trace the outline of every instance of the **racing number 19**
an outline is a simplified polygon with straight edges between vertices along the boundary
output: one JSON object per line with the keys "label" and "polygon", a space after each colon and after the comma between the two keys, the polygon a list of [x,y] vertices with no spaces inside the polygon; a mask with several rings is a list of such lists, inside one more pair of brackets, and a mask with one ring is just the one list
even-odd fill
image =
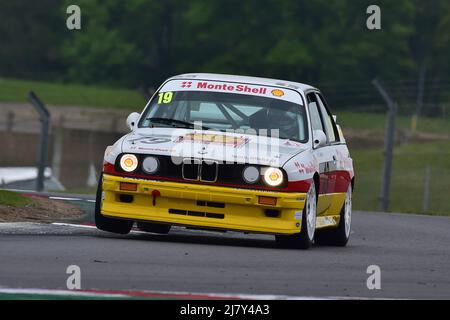
{"label": "racing number 19", "polygon": [[158,104],[164,103],[162,104],[167,104],[171,102],[173,97],[173,92],[166,92],[164,93],[159,93],[158,98]]}

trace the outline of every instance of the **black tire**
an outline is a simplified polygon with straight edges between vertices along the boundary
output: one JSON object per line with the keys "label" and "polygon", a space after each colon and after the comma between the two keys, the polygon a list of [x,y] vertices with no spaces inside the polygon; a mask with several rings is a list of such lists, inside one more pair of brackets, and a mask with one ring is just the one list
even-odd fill
{"label": "black tire", "polygon": [[168,234],[171,228],[171,225],[161,224],[157,223],[141,222],[137,222],[137,227],[142,231],[154,233],[163,234]]}
{"label": "black tire", "polygon": [[[291,235],[276,235],[276,241],[278,245],[283,248],[287,248],[306,249],[310,248],[313,242],[314,236],[315,224],[314,220],[313,234],[312,235],[308,233],[308,227],[304,224],[307,220],[307,210],[309,203],[311,200],[309,196],[313,194],[315,196],[311,199],[314,203],[313,207],[315,211],[317,208],[317,195],[314,182],[312,183],[309,191],[308,192],[308,196],[306,201],[305,206],[302,212],[302,225],[300,233]],[[316,210],[314,215],[316,218]]]}
{"label": "black tire", "polygon": [[95,212],[95,223],[97,228],[104,231],[120,234],[127,234],[130,232],[134,222],[132,221],[119,219],[111,218],[106,217],[101,214],[101,209],[102,187],[102,177],[100,177],[99,181],[96,195]]}
{"label": "black tire", "polygon": [[[339,246],[343,247],[347,245],[350,235],[350,225],[346,227],[345,218],[345,212],[347,204],[347,201],[345,201],[340,213],[340,218],[338,227],[325,229],[321,230],[317,230],[315,237],[315,244],[327,246]],[[350,185],[346,193],[350,193],[350,224],[351,222],[351,196],[352,190]],[[345,229],[348,227],[348,231]]]}

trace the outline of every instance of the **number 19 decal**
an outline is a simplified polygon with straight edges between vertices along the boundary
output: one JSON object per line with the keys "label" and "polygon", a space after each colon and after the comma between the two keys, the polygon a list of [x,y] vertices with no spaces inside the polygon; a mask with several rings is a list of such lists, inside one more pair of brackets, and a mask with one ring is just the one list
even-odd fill
{"label": "number 19 decal", "polygon": [[168,92],[162,93],[161,91],[158,96],[158,104],[167,104],[171,102],[173,97],[173,92]]}

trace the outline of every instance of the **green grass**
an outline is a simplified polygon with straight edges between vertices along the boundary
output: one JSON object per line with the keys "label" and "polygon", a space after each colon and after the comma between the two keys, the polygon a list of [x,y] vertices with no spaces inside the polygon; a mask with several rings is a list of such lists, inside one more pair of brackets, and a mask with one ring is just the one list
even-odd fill
{"label": "green grass", "polygon": [[23,207],[32,203],[32,200],[28,198],[22,196],[14,192],[12,192],[4,190],[0,190],[0,205],[3,205],[17,207]]}
{"label": "green grass", "polygon": [[[0,78],[0,101],[7,102],[27,102],[27,96],[30,90],[34,91],[41,99],[47,105],[65,106],[98,107],[103,108],[142,109],[146,102],[140,93],[136,90],[74,84],[65,84],[23,80],[7,79]],[[341,112],[335,110],[338,117],[338,122],[344,130],[346,128],[372,130],[380,133],[384,130],[385,115],[381,113]],[[436,133],[450,133],[450,118],[428,118],[424,117],[419,119],[417,129],[418,131]],[[411,117],[403,116],[397,116],[397,127],[401,129],[409,129],[411,126]]]}
{"label": "green grass", "polygon": [[[351,128],[357,130],[369,130],[378,133],[383,133],[386,119],[386,114],[377,113],[342,112],[341,112],[337,112],[337,121],[345,131],[346,128]],[[439,118],[422,117],[418,119],[417,126],[417,131],[424,132],[450,135],[450,118],[439,117]],[[411,117],[402,115],[396,117],[396,128],[410,130],[411,128]]]}
{"label": "green grass", "polygon": [[[394,150],[389,211],[402,212],[450,215],[450,202],[448,198],[450,194],[450,141],[441,141],[422,143],[416,142],[405,145],[395,145]],[[354,163],[356,178],[356,185],[354,195],[354,209],[372,211],[380,209],[380,200],[383,159],[383,152],[382,147],[373,147],[373,143],[368,140],[366,145],[350,150]],[[382,114],[342,112],[338,114],[338,121],[344,130],[353,129],[353,135],[357,135],[358,130],[368,131],[372,137],[377,136],[383,139],[386,116]],[[423,118],[418,119],[417,132],[450,135],[450,118]],[[423,211],[425,172],[427,165],[431,170],[431,179],[428,212]],[[397,116],[396,128],[409,130],[411,126],[411,117]]]}
{"label": "green grass", "polygon": [[[438,214],[450,215],[450,141],[445,142],[438,142],[418,144],[413,144],[405,146],[396,146],[394,152],[391,191],[390,211],[399,212]],[[379,197],[380,193],[383,157],[381,149],[355,149],[350,151],[354,162],[356,181],[354,196],[354,209],[373,211],[380,209]],[[431,169],[430,199],[428,212],[422,212],[423,202],[425,169],[428,165]]]}
{"label": "green grass", "polygon": [[29,91],[34,91],[43,102],[48,105],[73,106],[110,108],[141,109],[145,104],[145,99],[139,94],[137,90],[120,89],[96,86],[89,86],[74,84],[64,84],[30,81],[7,79],[0,78],[0,101],[5,102],[28,102],[27,97]]}

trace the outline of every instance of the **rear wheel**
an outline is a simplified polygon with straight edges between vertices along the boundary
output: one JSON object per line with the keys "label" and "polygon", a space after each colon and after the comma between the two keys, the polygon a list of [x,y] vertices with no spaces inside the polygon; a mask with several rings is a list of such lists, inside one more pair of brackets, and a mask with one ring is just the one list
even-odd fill
{"label": "rear wheel", "polygon": [[119,234],[128,234],[133,226],[133,221],[112,218],[104,217],[101,213],[102,189],[102,177],[100,177],[99,181],[96,195],[95,212],[95,223],[97,228],[101,230]]}
{"label": "rear wheel", "polygon": [[346,246],[350,236],[351,228],[352,204],[352,188],[350,184],[347,191],[344,204],[340,214],[339,227],[335,228],[326,229],[317,231],[315,237],[315,243],[320,245],[341,246]]}
{"label": "rear wheel", "polygon": [[316,223],[317,196],[316,192],[315,183],[311,183],[311,185],[307,195],[305,206],[302,213],[302,220],[301,231],[299,234],[289,235],[276,235],[276,242],[282,247],[292,248],[307,249],[312,245],[315,233]]}
{"label": "rear wheel", "polygon": [[141,222],[137,222],[137,228],[141,230],[147,232],[162,234],[166,234],[170,231],[171,227],[171,225],[161,224],[155,223]]}

